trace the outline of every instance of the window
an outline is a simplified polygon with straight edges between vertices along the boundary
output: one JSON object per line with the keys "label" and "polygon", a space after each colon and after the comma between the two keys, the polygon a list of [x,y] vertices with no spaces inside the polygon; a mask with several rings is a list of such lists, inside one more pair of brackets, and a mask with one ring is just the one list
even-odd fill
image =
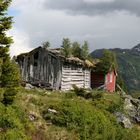
{"label": "window", "polygon": [[108,76],[106,74],[105,79],[105,84],[108,84],[109,80],[108,82]]}
{"label": "window", "polygon": [[114,82],[113,81],[113,73],[114,72],[110,73],[110,83]]}

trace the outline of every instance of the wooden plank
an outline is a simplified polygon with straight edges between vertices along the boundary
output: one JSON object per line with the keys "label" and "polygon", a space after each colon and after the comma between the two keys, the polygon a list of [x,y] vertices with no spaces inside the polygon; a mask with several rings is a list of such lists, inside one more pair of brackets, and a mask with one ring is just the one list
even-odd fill
{"label": "wooden plank", "polygon": [[70,74],[71,76],[75,75],[80,76],[84,76],[84,74],[82,73],[74,73],[70,72],[70,73],[66,73],[62,72],[63,75],[69,75]]}

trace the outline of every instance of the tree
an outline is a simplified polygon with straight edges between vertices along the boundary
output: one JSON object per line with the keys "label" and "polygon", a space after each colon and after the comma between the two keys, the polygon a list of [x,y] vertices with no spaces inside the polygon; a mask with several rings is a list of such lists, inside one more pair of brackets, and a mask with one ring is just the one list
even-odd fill
{"label": "tree", "polygon": [[11,88],[16,87],[18,87],[20,82],[20,73],[17,65],[13,59],[13,61],[9,60],[8,60],[4,63],[6,64],[3,64],[2,68],[1,83],[1,87]]}
{"label": "tree", "polygon": [[70,57],[71,55],[71,43],[69,39],[68,38],[64,38],[62,43],[61,50],[62,55],[64,55],[66,57]]}
{"label": "tree", "polygon": [[72,45],[72,55],[75,57],[77,57],[83,60],[85,60],[89,58],[89,50],[88,43],[86,40],[83,45],[82,44],[82,48],[81,46],[78,42],[74,42]]}
{"label": "tree", "polygon": [[117,63],[115,54],[113,52],[106,49],[105,49],[103,53],[103,55],[100,59],[100,61],[101,62],[97,63],[96,67],[96,71],[101,71],[99,72],[107,73],[110,69],[110,71],[113,70],[117,70]]}
{"label": "tree", "polygon": [[48,41],[46,42],[45,42],[42,44],[44,48],[49,48],[50,47],[50,43]]}
{"label": "tree", "polygon": [[86,40],[82,46],[81,51],[81,59],[86,60],[88,58],[89,54],[89,49],[88,42]]}
{"label": "tree", "polygon": [[[12,17],[7,16],[7,10],[11,2],[11,0],[0,0],[0,87],[4,87],[10,90],[10,89],[13,90],[14,88],[19,86],[20,79],[19,75],[19,71],[15,63],[13,62],[12,61],[9,54],[9,48],[12,42],[13,42],[12,38],[7,36],[6,32],[10,29],[11,29],[12,25]],[[7,91],[5,95],[4,93],[4,99],[6,103],[7,95]],[[13,96],[10,96],[11,100],[12,100]]]}
{"label": "tree", "polygon": [[81,56],[81,51],[80,44],[78,42],[74,42],[72,45],[72,54],[75,58],[76,57],[80,58]]}

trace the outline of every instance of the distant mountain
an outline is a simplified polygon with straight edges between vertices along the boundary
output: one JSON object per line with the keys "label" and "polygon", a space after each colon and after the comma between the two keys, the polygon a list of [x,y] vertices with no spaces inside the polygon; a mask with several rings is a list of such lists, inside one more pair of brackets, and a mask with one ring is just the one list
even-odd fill
{"label": "distant mountain", "polygon": [[[109,49],[112,51],[116,54],[118,65],[118,74],[120,74],[124,80],[125,83],[129,91],[131,91],[135,90],[136,91],[140,91],[140,44],[138,44],[138,45],[134,47],[131,49],[119,49],[121,48]],[[91,56],[94,58],[100,58],[102,56],[104,49],[98,49],[100,50],[96,50],[91,53]]]}

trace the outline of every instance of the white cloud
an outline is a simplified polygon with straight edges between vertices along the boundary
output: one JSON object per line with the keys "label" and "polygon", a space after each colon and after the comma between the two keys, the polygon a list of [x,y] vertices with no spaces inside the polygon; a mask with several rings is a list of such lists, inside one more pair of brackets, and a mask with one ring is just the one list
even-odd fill
{"label": "white cloud", "polygon": [[[50,41],[52,47],[60,47],[63,37],[69,37],[73,41],[78,41],[82,43],[85,40],[89,41],[91,51],[95,49],[102,48],[108,48],[117,47],[128,48],[140,42],[140,30],[139,26],[140,22],[140,18],[127,12],[112,12],[105,15],[80,15],[82,14],[73,15],[67,14],[66,10],[52,9],[46,8],[43,3],[50,0],[13,0],[12,8],[21,11],[14,19],[15,24],[11,34],[13,35],[15,42],[11,48],[11,54],[14,55],[25,52],[31,49],[39,46],[42,42],[46,41]],[[78,3],[78,0],[71,0],[74,2]],[[84,0],[79,0],[80,2]],[[63,1],[65,0],[60,0]]]}
{"label": "white cloud", "polygon": [[10,50],[10,54],[11,56],[18,55],[21,53],[24,53],[30,51],[31,49],[29,46],[29,38],[27,34],[17,30],[17,29],[14,28],[13,30],[8,33],[10,34],[8,35],[13,36],[14,43],[11,45]]}

